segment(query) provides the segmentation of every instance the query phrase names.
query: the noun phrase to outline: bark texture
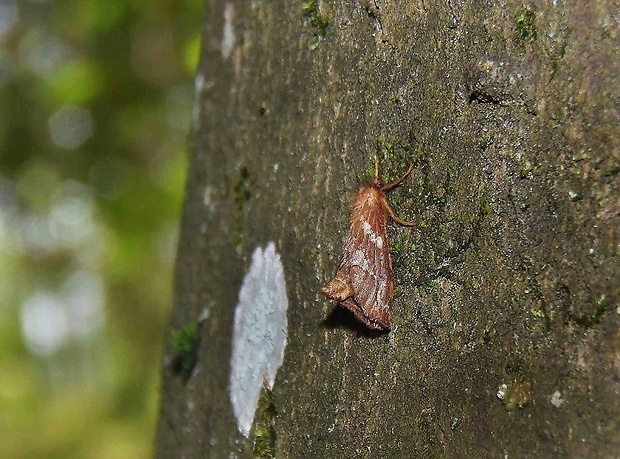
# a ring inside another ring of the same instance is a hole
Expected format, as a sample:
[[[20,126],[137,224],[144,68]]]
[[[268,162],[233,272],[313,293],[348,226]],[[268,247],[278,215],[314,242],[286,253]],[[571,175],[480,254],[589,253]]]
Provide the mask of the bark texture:
[[[178,342],[171,344],[164,366],[161,416],[156,442],[156,457],[408,458],[413,457],[618,457],[620,453],[620,220],[620,5],[614,1],[463,1],[281,1],[227,2],[210,0],[197,88],[194,141],[179,249],[171,329],[180,330],[199,321],[194,361],[189,365]],[[368,333],[354,318],[319,295],[317,290],[334,275],[348,229],[350,204],[360,184],[372,177],[373,155],[378,153],[385,182],[398,177],[414,157],[420,161],[412,175],[388,197],[394,210],[406,220],[419,219],[419,228],[389,227],[396,295],[390,333]],[[263,390],[248,438],[239,432],[231,406],[229,388],[233,319],[242,281],[255,248],[264,247],[272,240],[283,262],[289,305],[287,347],[272,390]]]

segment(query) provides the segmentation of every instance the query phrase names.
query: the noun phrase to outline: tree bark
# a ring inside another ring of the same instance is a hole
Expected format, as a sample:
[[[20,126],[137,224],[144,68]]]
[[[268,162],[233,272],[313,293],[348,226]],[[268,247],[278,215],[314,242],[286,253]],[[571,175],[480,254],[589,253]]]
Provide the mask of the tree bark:
[[[156,457],[358,457],[618,457],[620,453],[620,268],[618,264],[620,216],[620,7],[613,1],[489,1],[223,2],[209,1],[201,67],[197,80],[194,141],[180,238],[171,329],[176,330],[165,358],[160,421],[156,441]],[[375,154],[386,182],[399,176],[414,159],[415,172],[387,197],[398,216],[420,223],[413,229],[390,224],[389,237],[395,280],[394,311],[390,333],[373,333],[317,292],[334,275],[349,226],[350,203],[360,184],[371,178]],[[248,393],[250,376],[259,374],[262,391],[248,421],[238,414]],[[235,320],[257,329],[254,338],[240,338]],[[269,327],[285,332],[283,360],[279,367],[278,340]],[[273,292],[286,283],[284,300]],[[258,352],[243,361],[243,349]],[[182,333],[197,324],[196,336]],[[236,319],[235,310],[251,311]],[[183,339],[196,346],[188,352]]]

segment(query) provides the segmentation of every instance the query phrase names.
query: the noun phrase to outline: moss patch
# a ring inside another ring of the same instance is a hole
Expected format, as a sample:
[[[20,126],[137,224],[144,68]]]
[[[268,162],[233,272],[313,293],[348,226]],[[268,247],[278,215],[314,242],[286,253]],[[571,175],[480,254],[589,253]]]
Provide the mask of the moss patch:
[[[530,313],[537,318],[542,319],[545,332],[549,331],[551,327],[551,318],[548,312],[549,309],[545,298],[537,281],[532,279],[529,286],[526,292],[532,294],[533,298],[538,304],[538,308],[534,307],[530,309]]]
[[[264,388],[261,392],[258,404],[254,433],[253,450],[253,458],[266,459],[272,459],[276,457],[276,452],[275,445],[276,441],[275,420],[277,413],[273,400],[273,394],[271,390]]]
[[[509,384],[504,383],[499,386],[497,394],[497,398],[502,401],[506,411],[511,411],[518,407],[521,408],[527,404],[531,398],[531,385],[527,383],[514,382]]]
[[[172,331],[169,342],[172,349],[175,354],[174,362],[174,370],[176,374],[181,374],[186,378],[188,378],[196,364],[197,360],[199,329],[197,322],[193,322],[180,329]]]
[[[532,42],[536,41],[538,34],[535,22],[536,16],[532,10],[524,9],[517,14],[515,19],[516,25],[516,40],[521,43],[526,42]]]
[[[396,179],[407,170],[413,159],[411,142],[404,140],[400,140],[390,139],[380,134],[377,138],[377,150],[379,157],[381,166],[386,167],[387,165],[388,174],[381,173],[381,178],[386,184]]]
[[[568,40],[565,38],[557,49],[551,53],[550,57],[551,63],[551,72],[549,80],[553,80],[556,76],[560,60],[564,58],[565,53]]]
[[[609,307],[609,303],[607,300],[606,295],[602,294],[599,298],[596,303],[594,311],[591,314],[582,316],[576,319],[576,322],[586,328],[590,328],[599,323],[603,314],[606,312]]]
[[[327,15],[321,13],[321,9],[317,0],[308,0],[303,6],[303,16],[313,29],[314,33],[315,41],[310,45],[310,49],[313,50],[317,48],[323,37],[325,37],[330,22]]]

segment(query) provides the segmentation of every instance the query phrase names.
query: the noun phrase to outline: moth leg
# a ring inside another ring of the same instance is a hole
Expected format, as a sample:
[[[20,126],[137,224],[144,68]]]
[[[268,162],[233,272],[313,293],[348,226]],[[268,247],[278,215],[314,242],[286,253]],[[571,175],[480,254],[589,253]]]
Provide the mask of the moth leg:
[[[417,223],[415,222],[406,221],[397,216],[392,209],[388,204],[386,207],[389,213],[391,219],[397,223],[404,226],[417,226]]]
[[[409,167],[407,171],[398,179],[390,184],[384,185],[381,188],[382,191],[386,192],[400,184],[412,171],[415,164],[415,162],[412,162]],[[377,161],[377,167],[376,172],[378,175],[378,163]]]

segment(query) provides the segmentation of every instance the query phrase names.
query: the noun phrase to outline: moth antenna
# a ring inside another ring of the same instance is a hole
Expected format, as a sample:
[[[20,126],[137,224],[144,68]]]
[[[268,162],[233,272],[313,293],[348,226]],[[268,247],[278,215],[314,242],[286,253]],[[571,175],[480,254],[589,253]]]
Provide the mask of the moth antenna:
[[[375,168],[375,172],[374,181],[378,183],[380,179],[379,176],[379,162],[378,155],[374,155]]]
[[[387,209],[389,213],[391,219],[397,223],[404,226],[417,226],[417,222],[406,221],[397,216],[389,205],[389,204],[386,205]]]
[[[400,178],[393,182],[389,184],[383,185],[380,190],[385,192],[388,191],[397,186],[411,173],[416,162],[412,162],[409,167],[408,169]],[[378,162],[377,164],[377,174],[378,172]]]

